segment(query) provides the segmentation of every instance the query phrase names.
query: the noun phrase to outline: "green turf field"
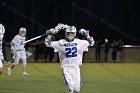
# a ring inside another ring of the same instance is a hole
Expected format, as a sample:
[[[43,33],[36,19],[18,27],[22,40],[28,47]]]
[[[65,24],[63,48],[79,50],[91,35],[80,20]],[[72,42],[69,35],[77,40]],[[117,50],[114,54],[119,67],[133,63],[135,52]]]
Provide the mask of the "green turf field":
[[[110,63],[102,63],[98,64],[94,63],[84,63],[81,69],[81,73],[83,78],[83,85],[81,88],[81,89],[80,93],[140,93],[140,64],[136,63],[120,63],[116,64]],[[0,77],[0,93],[67,93],[67,90],[61,73],[60,64],[58,63],[33,63],[29,63],[28,66],[28,72],[31,74],[28,77],[22,76],[22,70],[21,66],[23,66],[20,64],[14,69],[12,74],[11,76],[7,76],[7,66],[4,66],[4,72]]]

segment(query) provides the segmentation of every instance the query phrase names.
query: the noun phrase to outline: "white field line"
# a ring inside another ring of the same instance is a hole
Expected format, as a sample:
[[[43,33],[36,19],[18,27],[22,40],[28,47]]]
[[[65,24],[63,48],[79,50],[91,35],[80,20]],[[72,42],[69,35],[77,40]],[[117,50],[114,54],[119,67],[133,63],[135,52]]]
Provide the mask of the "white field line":
[[[129,83],[140,84],[140,81],[136,81],[128,80],[115,80],[103,79],[92,79],[96,81],[101,81],[114,82],[118,82]],[[88,84],[87,86],[93,87],[97,86],[94,84]]]
[[[136,81],[128,80],[115,80],[103,79],[94,79],[92,80],[99,81],[107,81],[114,82],[118,82],[131,83],[135,83],[140,84],[140,81]]]
[[[103,79],[94,79],[92,80],[98,81],[102,81],[113,82],[117,82],[130,83],[140,84],[140,81],[136,81],[128,80],[115,80]],[[94,84],[88,84],[88,86],[97,86]]]

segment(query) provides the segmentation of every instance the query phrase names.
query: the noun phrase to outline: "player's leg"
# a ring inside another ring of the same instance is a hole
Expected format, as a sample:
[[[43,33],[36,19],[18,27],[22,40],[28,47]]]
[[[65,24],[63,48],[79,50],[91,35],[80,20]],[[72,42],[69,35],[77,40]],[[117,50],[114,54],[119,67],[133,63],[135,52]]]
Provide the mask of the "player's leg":
[[[19,57],[15,58],[14,62],[15,61],[12,65],[12,66],[8,68],[8,70],[7,74],[10,76],[12,72],[12,70],[19,62],[20,58]]]
[[[26,70],[27,64],[26,53],[27,52],[23,51],[21,53],[21,59],[23,63],[23,74],[24,76],[28,76],[29,75]]]
[[[65,82],[68,88],[68,93],[73,93],[73,83],[72,76],[71,72],[69,68],[65,67],[66,68],[62,68],[62,71]]]
[[[3,72],[3,67],[0,67],[0,76]]]
[[[10,76],[12,72],[12,69],[19,63],[20,57],[20,52],[19,51],[15,53],[15,57],[14,62],[11,67],[8,68],[7,74]]]
[[[73,93],[73,84],[69,84],[67,85],[68,87],[68,93]]]
[[[74,93],[76,93],[80,92],[81,80],[80,72],[80,68],[75,68],[75,70],[73,74],[73,78],[74,86]]]
[[[27,58],[31,56],[33,54],[31,52],[27,51],[26,52],[26,56]]]
[[[2,60],[0,60],[0,76],[3,72],[3,67]]]
[[[28,76],[29,75],[26,70],[27,64],[27,60],[25,59],[21,59],[23,63],[23,74],[24,76]]]

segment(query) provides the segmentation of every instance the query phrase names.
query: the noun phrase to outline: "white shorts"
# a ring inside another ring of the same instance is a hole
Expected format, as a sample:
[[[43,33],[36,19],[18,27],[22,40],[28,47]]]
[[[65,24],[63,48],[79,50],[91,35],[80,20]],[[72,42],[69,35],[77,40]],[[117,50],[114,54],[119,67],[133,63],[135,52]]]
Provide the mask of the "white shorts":
[[[65,82],[67,85],[70,84],[74,86],[72,87],[80,87],[81,83],[81,79],[80,76],[81,78],[80,73],[80,68],[78,67],[66,67],[62,68],[62,71]]]
[[[0,62],[0,67],[3,67],[3,64],[1,59]]]
[[[26,57],[26,52],[24,51],[16,51],[15,54],[15,62],[12,64],[18,64],[20,59],[22,60],[23,64],[27,64]]]
[[[16,51],[15,54],[15,58],[24,59],[26,59],[26,52],[24,51]]]

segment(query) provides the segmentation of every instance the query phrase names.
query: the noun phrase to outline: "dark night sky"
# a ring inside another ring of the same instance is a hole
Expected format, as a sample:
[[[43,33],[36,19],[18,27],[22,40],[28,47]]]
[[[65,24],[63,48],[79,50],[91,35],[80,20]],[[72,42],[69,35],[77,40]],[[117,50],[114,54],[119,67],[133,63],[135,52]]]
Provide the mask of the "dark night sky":
[[[119,38],[123,40],[125,44],[140,44],[140,31],[139,33],[140,27],[140,6],[139,0],[2,0],[2,2],[0,5],[0,22],[4,25],[6,29],[5,40],[7,41],[11,41],[11,40],[18,32],[19,27],[22,26],[26,27],[28,31],[27,34],[28,38],[31,38],[44,33],[46,28],[49,29],[55,26],[59,23],[64,23],[69,25],[73,25],[77,27],[77,29],[84,28],[90,30],[91,35],[95,38],[95,40],[99,38],[103,38],[101,39],[108,38],[111,42],[113,39],[117,39]]]

